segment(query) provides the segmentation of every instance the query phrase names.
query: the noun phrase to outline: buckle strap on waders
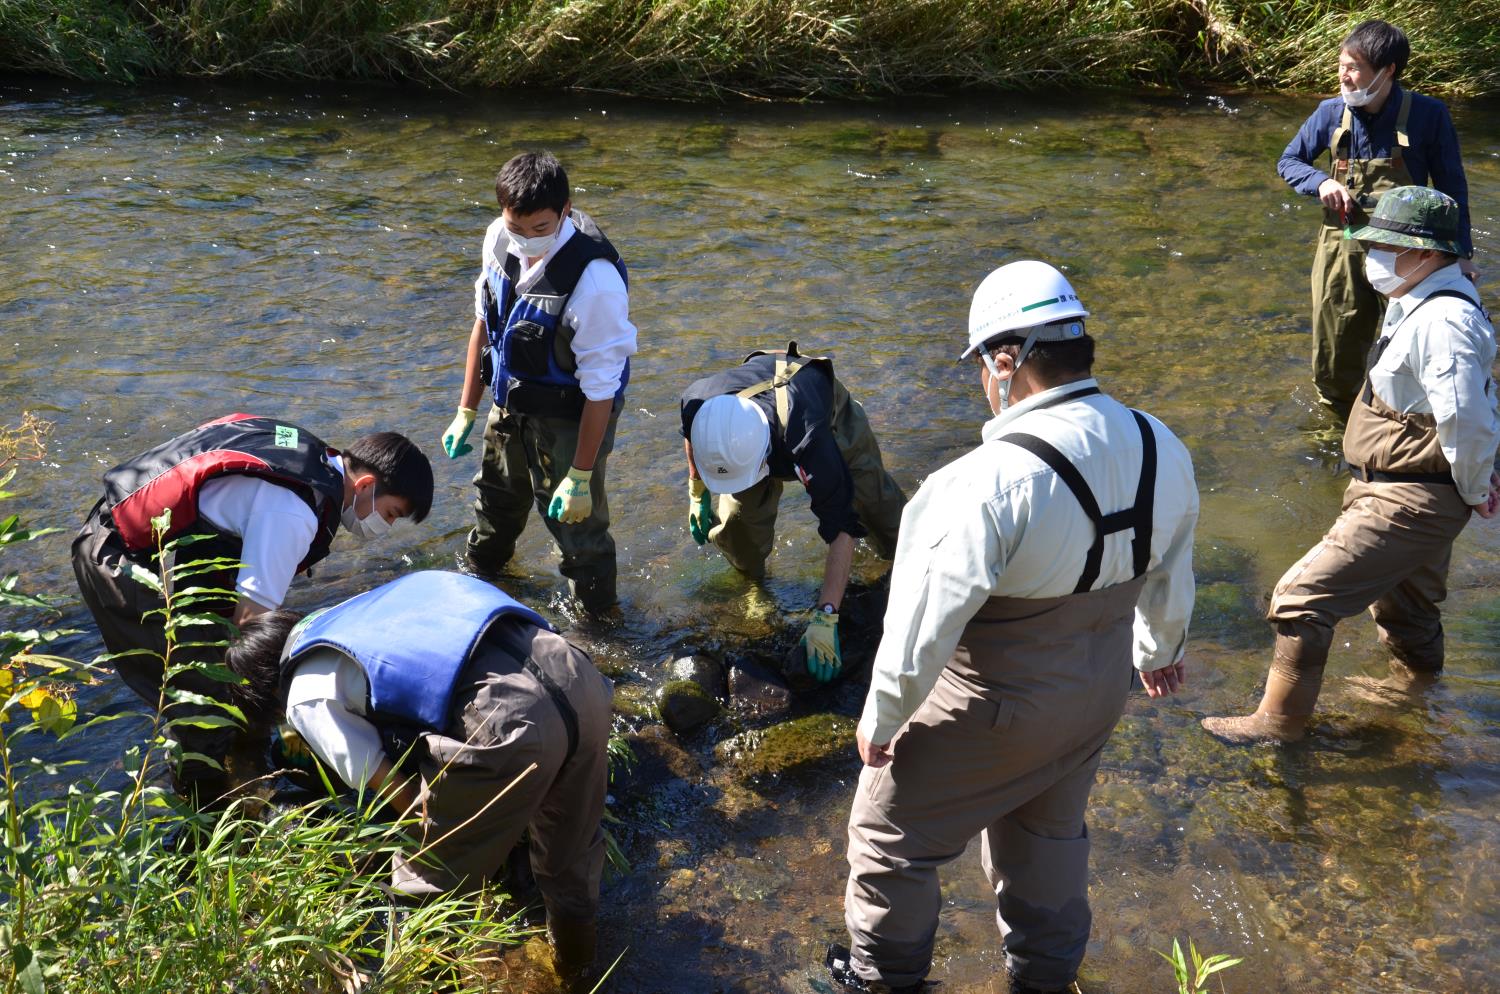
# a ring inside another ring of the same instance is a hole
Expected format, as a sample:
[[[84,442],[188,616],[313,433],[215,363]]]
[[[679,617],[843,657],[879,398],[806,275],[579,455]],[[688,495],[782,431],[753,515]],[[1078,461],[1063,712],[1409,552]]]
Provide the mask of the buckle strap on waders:
[[[1095,528],[1095,537],[1087,554],[1084,569],[1074,589],[1075,594],[1089,592],[1097,580],[1101,569],[1105,536],[1132,529],[1133,579],[1144,575],[1149,565],[1154,516],[1154,495],[1157,460],[1157,449],[1153,430],[1140,412],[1131,410],[1143,442],[1142,461],[1140,477],[1133,507],[1102,515],[1091,489],[1076,467],[1053,445],[1033,435],[1022,433],[1007,434],[1000,439],[1025,449],[1048,465],[1069,488]],[[1058,399],[1066,400],[1078,395]]]
[[[736,392],[736,396],[742,399],[749,400],[769,390],[774,390],[775,409],[778,421],[784,431],[789,419],[790,404],[788,384],[795,375],[817,357],[803,357],[796,352],[796,343],[792,342],[785,353],[777,353],[772,379],[760,381]],[[753,353],[752,357],[766,353]]]

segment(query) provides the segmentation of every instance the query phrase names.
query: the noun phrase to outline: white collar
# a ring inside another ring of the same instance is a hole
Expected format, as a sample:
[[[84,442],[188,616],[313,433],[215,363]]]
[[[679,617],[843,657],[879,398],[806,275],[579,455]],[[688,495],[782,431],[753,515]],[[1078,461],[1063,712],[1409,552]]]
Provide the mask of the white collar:
[[[1015,420],[1038,407],[1067,394],[1089,388],[1098,388],[1097,380],[1093,376],[1051,388],[1032,395],[1020,402],[1013,404],[1004,411],[987,422],[982,429],[982,437],[984,441],[991,441],[1004,434]]]

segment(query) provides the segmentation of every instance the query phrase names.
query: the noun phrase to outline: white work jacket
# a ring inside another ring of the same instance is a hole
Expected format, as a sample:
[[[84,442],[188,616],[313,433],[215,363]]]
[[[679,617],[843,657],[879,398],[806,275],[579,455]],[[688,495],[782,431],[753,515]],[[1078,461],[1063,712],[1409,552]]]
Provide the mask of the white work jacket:
[[[985,424],[982,445],[929,476],[903,513],[886,616],[859,731],[874,744],[887,744],[923,701],[953,653],[968,622],[989,597],[1048,598],[1073,594],[1095,536],[1094,526],[1067,485],[1039,458],[999,437],[1023,431],[1051,444],[1078,469],[1105,515],[1134,506],[1142,461],[1142,437],[1130,409],[1102,394],[1039,409],[1058,397],[1098,384],[1087,378],[1027,398]],[[1193,601],[1192,546],[1199,505],[1190,456],[1182,443],[1163,424],[1148,416],[1158,450],[1150,559],[1134,625],[1134,665],[1148,672],[1175,663],[1183,653]],[[1130,530],[1106,536],[1097,589],[1127,582],[1134,576]]]
[[[1468,505],[1484,503],[1500,437],[1500,417],[1496,410],[1496,388],[1490,373],[1497,353],[1494,329],[1477,307],[1447,296],[1416,307],[1438,290],[1455,290],[1476,302],[1478,293],[1455,263],[1433,273],[1405,294],[1389,301],[1381,336],[1390,339],[1369,373],[1370,387],[1389,407],[1403,414],[1430,414],[1435,418],[1439,444],[1450,465],[1459,494]]]

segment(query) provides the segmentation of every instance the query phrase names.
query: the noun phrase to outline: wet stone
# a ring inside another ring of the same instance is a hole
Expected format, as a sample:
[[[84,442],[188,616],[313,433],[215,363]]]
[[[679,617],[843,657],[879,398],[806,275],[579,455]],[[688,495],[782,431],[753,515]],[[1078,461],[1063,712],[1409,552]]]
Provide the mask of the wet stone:
[[[725,690],[725,665],[717,656],[710,653],[695,653],[684,656],[665,659],[663,667],[668,681],[689,681],[700,687],[704,692],[713,697],[723,697]]]
[[[721,742],[715,749],[715,756],[721,762],[732,765],[742,774],[753,777],[776,776],[812,769],[841,761],[856,761],[854,746],[855,720],[841,715],[817,714],[803,717],[764,729],[748,731]]]
[[[729,860],[722,868],[720,875],[723,887],[738,901],[761,901],[791,886],[793,882],[792,876],[786,869],[767,860],[750,857],[738,857]]]
[[[671,680],[661,687],[657,694],[658,711],[664,723],[673,731],[679,734],[685,734],[699,729],[718,715],[721,709],[719,702],[698,684],[690,680]]]
[[[761,719],[783,716],[791,706],[791,691],[780,674],[772,669],[748,659],[734,661],[728,676],[730,707],[735,713],[745,717]]]

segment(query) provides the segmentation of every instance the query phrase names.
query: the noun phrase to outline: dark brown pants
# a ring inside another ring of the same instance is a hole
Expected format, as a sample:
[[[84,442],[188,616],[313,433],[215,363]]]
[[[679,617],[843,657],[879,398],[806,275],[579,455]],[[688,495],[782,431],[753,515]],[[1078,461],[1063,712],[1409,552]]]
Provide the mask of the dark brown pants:
[[[392,882],[398,890],[417,896],[478,887],[497,876],[523,832],[529,831],[531,867],[552,921],[592,920],[596,913],[605,849],[601,825],[608,780],[607,742],[611,726],[612,684],[595,669],[588,656],[557,634],[530,628],[529,644],[516,651],[513,640],[486,641],[471,662],[455,692],[450,728],[443,734],[424,734],[418,749],[422,779],[423,851],[397,860]],[[576,713],[578,737],[575,752],[568,758],[568,730],[562,711],[536,677],[522,667],[526,653],[553,680]]]

